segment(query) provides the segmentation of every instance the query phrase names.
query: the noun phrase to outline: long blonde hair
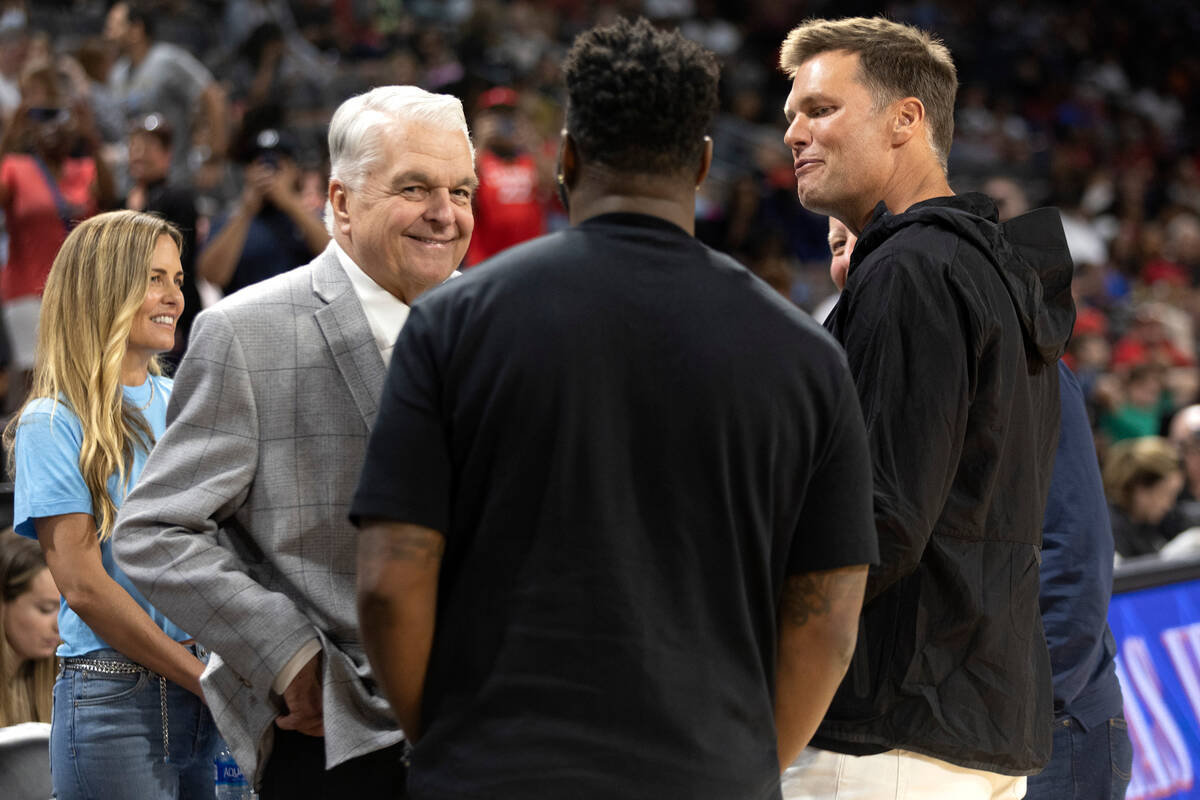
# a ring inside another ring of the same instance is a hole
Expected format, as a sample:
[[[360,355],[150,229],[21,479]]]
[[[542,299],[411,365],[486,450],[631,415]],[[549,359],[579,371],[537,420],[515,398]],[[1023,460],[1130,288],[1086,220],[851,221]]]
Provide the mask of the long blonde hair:
[[[12,680],[5,685],[0,693],[0,727],[26,722],[50,722],[53,685],[56,672],[55,656],[51,655],[44,658],[28,660],[16,667]],[[47,565],[38,543],[7,530],[0,533],[0,610],[29,590],[33,581]],[[0,678],[8,682],[8,675],[17,656],[8,643],[4,614],[0,612]]]
[[[134,318],[148,291],[150,263],[159,238],[166,234],[181,248],[182,238],[177,228],[158,216],[132,211],[115,211],[91,217],[70,232],[54,261],[43,293],[32,389],[25,405],[40,397],[63,403],[78,417],[83,431],[78,465],[91,497],[94,517],[101,541],[111,536],[118,506],[108,494],[108,480],[115,474],[122,491],[126,489],[136,447],[148,451],[155,441],[149,422],[124,399],[121,370]],[[10,472],[15,475],[13,446],[20,417],[18,413],[3,432]],[[151,375],[162,374],[156,358],[148,365]]]

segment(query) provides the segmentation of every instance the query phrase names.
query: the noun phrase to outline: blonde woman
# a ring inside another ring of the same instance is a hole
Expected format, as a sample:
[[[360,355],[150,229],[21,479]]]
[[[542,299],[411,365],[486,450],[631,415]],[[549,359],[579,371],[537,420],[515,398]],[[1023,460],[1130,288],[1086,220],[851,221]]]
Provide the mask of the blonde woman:
[[[1172,513],[1184,483],[1184,477],[1180,453],[1169,440],[1155,435],[1122,440],[1112,445],[1105,458],[1103,473],[1104,488],[1107,495],[1116,551],[1124,558],[1156,553],[1185,526]]]
[[[14,521],[15,532],[38,540],[65,603],[60,618],[62,672],[54,687],[51,758],[54,787],[59,800],[102,797],[106,800],[213,797],[213,749],[220,740],[200,694],[201,654],[185,634],[144,600],[113,561],[110,540],[118,507],[141,471],[150,448],[163,431],[172,382],[161,375],[156,358],[174,345],[174,329],[183,307],[178,230],[160,218],[127,210],[94,216],[71,231],[54,261],[44,292],[31,397],[4,434],[15,473]]]
[[[52,693],[56,667],[54,655],[59,642],[57,619],[60,603],[59,595],[38,544],[7,530],[0,532],[0,672],[5,678],[4,688],[0,695],[0,727],[29,722],[50,722]]]

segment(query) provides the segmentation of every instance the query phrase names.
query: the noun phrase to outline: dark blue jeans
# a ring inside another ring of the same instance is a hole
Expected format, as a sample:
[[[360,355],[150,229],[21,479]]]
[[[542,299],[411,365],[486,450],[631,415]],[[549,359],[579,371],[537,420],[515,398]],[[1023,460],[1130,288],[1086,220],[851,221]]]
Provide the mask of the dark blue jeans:
[[[1072,719],[1056,721],[1054,726],[1052,759],[1044,770],[1028,779],[1026,800],[1123,800],[1130,779],[1132,759],[1132,749],[1123,715],[1119,715],[1102,724],[1085,731]]]

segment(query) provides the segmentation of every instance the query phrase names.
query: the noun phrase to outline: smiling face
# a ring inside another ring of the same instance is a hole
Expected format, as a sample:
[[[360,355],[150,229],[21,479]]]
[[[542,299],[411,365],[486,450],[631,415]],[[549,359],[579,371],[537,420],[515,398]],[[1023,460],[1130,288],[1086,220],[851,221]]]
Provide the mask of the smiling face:
[[[888,110],[876,111],[870,90],[859,80],[859,55],[843,51],[829,51],[805,61],[797,71],[785,107],[788,126],[784,139],[792,153],[799,199],[807,210],[851,220],[865,219],[881,199],[893,169],[893,150],[888,128]]]
[[[424,291],[446,280],[464,258],[473,228],[472,198],[477,182],[470,148],[465,134],[420,122],[406,122],[381,133],[383,157],[378,165],[369,171],[360,190],[351,189],[337,180],[331,182],[330,193],[335,215],[335,234],[339,243],[356,264],[378,284],[409,305]]]
[[[170,351],[174,346],[176,324],[185,304],[181,289],[184,278],[179,251],[174,241],[168,235],[162,235],[158,239],[151,258],[146,295],[134,318],[127,342],[127,362],[139,362],[144,367],[154,355]]]
[[[3,605],[4,627],[9,645],[20,660],[40,659],[52,656],[59,643],[59,633],[57,619],[60,604],[58,590],[48,569],[43,568],[29,584],[29,589]]]

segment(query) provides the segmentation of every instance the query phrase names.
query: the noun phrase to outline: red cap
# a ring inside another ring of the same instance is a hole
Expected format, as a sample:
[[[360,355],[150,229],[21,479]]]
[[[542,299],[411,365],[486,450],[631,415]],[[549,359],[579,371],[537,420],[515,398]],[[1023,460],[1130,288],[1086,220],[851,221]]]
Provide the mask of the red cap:
[[[1073,336],[1090,335],[1103,335],[1107,332],[1108,322],[1104,314],[1096,309],[1085,308],[1078,311],[1074,328]]]

